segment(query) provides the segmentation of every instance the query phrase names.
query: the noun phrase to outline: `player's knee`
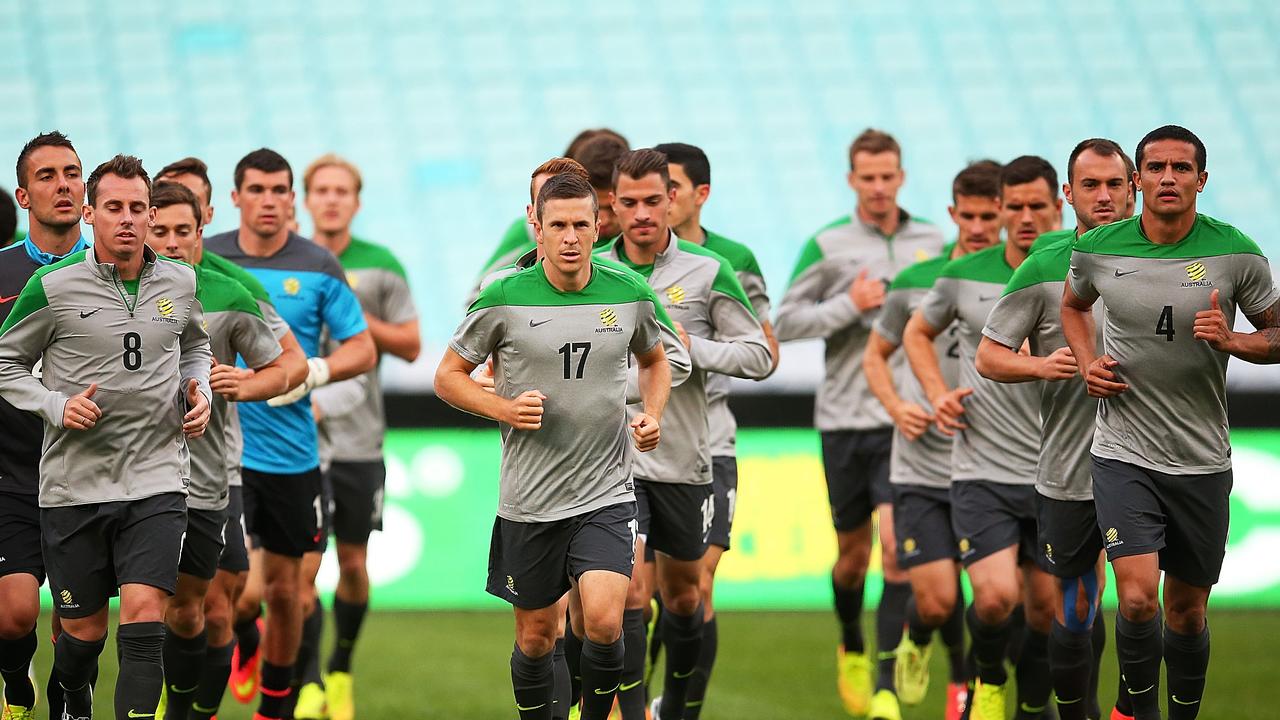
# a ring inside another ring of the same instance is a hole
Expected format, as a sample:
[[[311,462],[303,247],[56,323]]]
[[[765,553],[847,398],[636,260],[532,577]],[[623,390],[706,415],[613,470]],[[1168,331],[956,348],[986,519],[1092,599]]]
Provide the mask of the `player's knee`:
[[[852,550],[847,554],[843,554],[839,556],[833,569],[833,576],[835,583],[843,587],[852,587],[864,581],[868,567],[869,553],[864,553],[859,550]]]
[[[345,580],[363,581],[367,583],[367,553],[360,551],[347,551],[338,553],[339,569],[341,577]]]
[[[685,616],[691,615],[698,610],[701,604],[701,595],[696,585],[685,588],[677,589],[669,593],[664,593],[664,606],[672,613]]]
[[[553,651],[557,637],[555,623],[528,623],[519,628],[517,634],[517,643],[522,653],[531,658],[542,657]]]
[[[915,595],[916,603],[916,610],[922,621],[929,627],[938,627],[945,623],[953,611],[954,600],[948,602],[939,596],[930,594],[919,594]]]
[[[268,583],[264,590],[264,599],[268,606],[273,608],[280,607],[293,607],[300,606],[302,602],[299,585],[294,579],[282,578],[278,580]]]
[[[1183,635],[1191,635],[1200,633],[1204,629],[1206,622],[1206,608],[1203,604],[1192,602],[1172,600],[1166,594],[1165,625],[1174,632]]]
[[[587,638],[595,643],[603,645],[611,644],[621,636],[622,630],[622,616],[614,611],[597,615],[589,615],[584,618],[583,629]]]
[[[1122,616],[1131,621],[1138,622],[1144,622],[1151,619],[1156,615],[1158,607],[1157,593],[1152,592],[1145,588],[1137,587],[1123,587],[1118,589],[1118,598],[1119,610]]]
[[[25,636],[35,629],[39,613],[39,605],[37,600],[36,602],[19,604],[6,608],[4,612],[0,614],[0,640],[16,640]]]
[[[973,602],[974,612],[981,621],[988,624],[998,624],[1003,622],[1010,616],[1017,604],[1016,592],[997,592],[980,593],[976,595]]]
[[[193,637],[204,627],[204,616],[202,604],[186,599],[180,602],[171,602],[166,615],[166,625],[178,636],[186,638]]]

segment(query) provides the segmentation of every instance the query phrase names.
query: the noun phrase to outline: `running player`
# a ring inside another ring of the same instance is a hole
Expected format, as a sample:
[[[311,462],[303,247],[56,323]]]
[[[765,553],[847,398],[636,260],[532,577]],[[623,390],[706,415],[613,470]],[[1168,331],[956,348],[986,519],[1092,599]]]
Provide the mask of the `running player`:
[[[857,197],[856,211],[825,226],[806,243],[778,311],[776,329],[780,341],[822,337],[825,342],[825,376],[817,391],[814,422],[821,435],[824,468],[839,552],[832,572],[833,591],[842,640],[837,652],[839,692],[847,712],[856,716],[869,714],[872,696],[871,661],[866,652],[861,624],[864,584],[872,546],[871,512],[878,510],[883,547],[892,548],[892,494],[889,481],[892,420],[868,390],[861,363],[872,322],[885,297],[885,286],[906,266],[939,254],[944,244],[940,229],[908,213],[898,205],[897,196],[905,179],[900,146],[891,135],[868,128],[850,145],[847,181]],[[878,664],[892,694],[893,651],[900,642],[910,588],[891,551],[882,555],[886,583],[877,615]]]
[[[319,423],[321,458],[328,461],[328,479],[332,494],[332,528],[336,539],[340,575],[333,602],[335,637],[324,680],[328,710],[332,720],[352,720],[355,713],[350,659],[369,603],[368,540],[373,530],[381,530],[383,497],[386,471],[383,449],[386,422],[377,367],[364,375],[363,396],[353,410],[343,413],[327,413],[324,388],[312,395]],[[311,216],[315,230],[314,241],[335,253],[360,303],[378,352],[413,363],[421,348],[418,318],[404,269],[388,248],[351,236],[351,223],[360,207],[361,174],[352,163],[335,155],[325,155],[312,162],[304,174],[305,205]],[[306,718],[300,707],[294,715]]]
[[[614,210],[622,227],[622,236],[598,249],[603,256],[626,265],[647,278],[650,287],[661,290],[663,301],[688,349],[694,367],[688,379],[672,391],[667,416],[667,440],[658,452],[637,458],[636,472],[640,535],[636,560],[643,562],[646,545],[656,551],[657,588],[664,605],[661,630],[668,653],[663,698],[655,698],[655,717],[666,720],[683,717],[688,681],[695,672],[700,651],[704,613],[700,590],[701,566],[714,513],[705,380],[708,371],[753,379],[765,377],[773,368],[767,341],[732,267],[720,255],[673,237],[668,228],[668,212],[672,197],[667,156],[647,148],[624,154],[614,169],[612,194]],[[624,622],[628,648],[619,701],[624,720],[645,717],[643,679],[646,644],[643,613],[654,593],[639,567],[633,575]]]
[[[303,555],[320,543],[321,488],[317,436],[308,394],[314,387],[360,375],[375,367],[377,354],[356,298],[350,290],[336,258],[326,250],[288,231],[286,215],[294,200],[292,170],[284,157],[264,147],[247,155],[237,164],[232,199],[240,211],[240,229],[207,239],[206,247],[250,271],[265,285],[308,356],[308,377],[290,392],[265,403],[246,403],[241,409],[245,518],[249,531],[262,541],[265,596],[268,610],[264,660],[261,665],[261,697],[258,714],[266,720],[280,719],[290,700],[291,671],[298,651],[302,622],[300,569]],[[339,345],[325,357],[319,355],[322,326]]]
[[[0,655],[0,676],[4,683],[3,717],[15,720],[34,720],[35,690],[28,677],[32,658],[37,648],[36,624],[39,613],[39,588],[45,577],[45,566],[41,551],[38,496],[40,459],[43,447],[44,422],[39,415],[22,411],[0,397],[0,457]],[[17,161],[17,203],[28,212],[29,233],[25,240],[0,252],[0,324],[6,319],[23,289],[35,271],[89,247],[81,235],[80,221],[84,197],[84,182],[80,159],[68,138],[56,131],[36,136],[23,147]]]
[[[144,243],[154,212],[150,204],[150,181],[138,158],[118,156],[96,168],[87,181],[83,219],[93,226],[95,245],[37,271],[21,292],[0,330],[0,393],[18,409],[39,413],[45,419],[45,450],[41,460],[40,492],[42,548],[62,632],[55,646],[55,663],[65,698],[64,720],[92,717],[92,677],[106,639],[109,597],[122,597],[117,635],[121,667],[115,691],[115,715],[123,717],[154,714],[162,686],[163,615],[168,596],[174,593],[186,513],[184,496],[190,475],[185,438],[200,437],[208,421],[210,352],[192,268],[158,258]],[[43,363],[43,381],[30,373],[37,362]]]
[[[1040,438],[1039,395],[1036,385],[1005,385],[979,377],[973,361],[989,311],[1038,236],[1061,225],[1061,200],[1057,198],[1057,176],[1051,164],[1041,158],[1023,155],[1004,166],[1001,176],[1001,207],[1007,242],[948,262],[903,333],[903,348],[934,412],[936,426],[949,436],[962,429],[953,443],[951,497],[953,526],[962,560],[975,594],[967,614],[978,678],[970,708],[972,720],[1004,718],[1006,673],[1004,660],[1012,629],[1010,619],[1017,605],[1025,604],[1028,627],[1017,655],[1018,718],[1039,718],[1047,709],[1050,687],[1047,653],[1054,594],[1052,579],[1034,564],[1036,517],[1034,485]],[[936,338],[958,319],[960,370],[958,386],[949,385],[941,372],[935,346]]]
[[[704,609],[703,644],[694,676],[690,679],[683,720],[698,720],[717,653],[718,633],[713,604],[713,580],[722,554],[729,549],[732,522],[737,493],[738,477],[735,449],[736,422],[728,403],[730,380],[726,375],[709,374],[707,378],[708,412],[714,500],[714,514],[706,552],[703,557],[700,585]],[[668,213],[668,224],[678,238],[705,247],[728,260],[744,289],[768,341],[774,369],[779,361],[778,344],[769,321],[770,307],[763,275],[752,251],[747,246],[702,228],[701,211],[711,192],[709,160],[701,148],[682,143],[664,143],[653,148],[666,155],[674,195]]]
[[[488,592],[513,603],[516,620],[516,643],[511,656],[512,685],[521,720],[550,719],[553,705],[552,653],[562,612],[559,600],[572,587],[577,587],[584,609],[586,638],[581,667],[584,685],[582,719],[603,720],[609,712],[622,670],[622,613],[635,554],[636,509],[628,428],[638,451],[647,452],[659,445],[659,424],[670,388],[670,374],[660,343],[658,324],[672,324],[651,289],[637,278],[590,261],[597,228],[594,192],[581,178],[565,173],[546,182],[536,201],[537,237],[546,257],[534,267],[504,277],[486,287],[453,338],[435,376],[436,394],[457,408],[499,421],[503,436],[501,498],[493,532]],[[627,421],[624,387],[631,354],[637,359],[643,410]],[[492,355],[498,368],[496,392],[488,392],[470,377],[472,371]]]
[[[1089,398],[1082,382],[1065,382],[1077,378],[1076,364],[1061,332],[1060,305],[1075,238],[1092,228],[1128,217],[1133,205],[1132,162],[1114,141],[1095,137],[1078,144],[1068,159],[1068,181],[1062,189],[1076,216],[1076,227],[1046,234],[1037,239],[1028,260],[1016,270],[988,318],[975,360],[979,374],[997,382],[1033,382],[1040,386],[1042,430],[1036,481],[1038,516],[1037,559],[1042,569],[1058,578],[1049,656],[1060,719],[1071,720],[1101,717],[1097,696],[1096,674],[1105,636],[1104,622],[1096,614],[1106,576],[1101,563],[1102,540],[1098,531],[1088,456],[1098,404]],[[1117,717],[1129,715],[1127,691],[1119,693]],[[1029,342],[1030,356],[1019,352]]]
[[[907,573],[913,591],[907,606],[908,632],[898,647],[894,683],[900,700],[907,705],[919,704],[927,691],[929,657],[934,629],[940,630],[950,654],[951,681],[948,686],[946,718],[958,720],[967,702],[967,672],[964,653],[964,600],[958,584],[956,541],[950,524],[951,439],[932,426],[933,417],[919,382],[908,372],[895,373],[890,363],[901,343],[904,328],[944,266],[953,259],[996,245],[1000,239],[999,164],[983,160],[963,169],[953,180],[953,205],[947,209],[958,230],[957,241],[937,257],[911,265],[895,278],[869,336],[862,362],[868,385],[891,417],[898,431],[894,434],[890,478],[893,487],[897,566]],[[958,324],[954,321],[934,342],[942,374],[949,385],[954,385],[959,371]],[[894,695],[880,689],[873,698],[871,718],[900,718]]]
[[[1280,362],[1280,302],[1266,258],[1252,240],[1228,224],[1197,213],[1196,198],[1207,182],[1205,145],[1190,130],[1169,124],[1150,132],[1137,144],[1135,181],[1144,196],[1141,216],[1098,227],[1076,241],[1061,309],[1064,334],[1091,396],[1100,398],[1092,449],[1092,476],[1098,523],[1117,582],[1116,650],[1137,720],[1159,719],[1160,660],[1166,664],[1170,718],[1197,717],[1210,657],[1206,607],[1211,588],[1218,580],[1226,548],[1232,472],[1224,377],[1230,355],[1255,363]],[[1102,355],[1098,351],[1092,305],[1100,299],[1106,305]],[[1259,330],[1251,334],[1232,331],[1237,308]],[[1160,577],[1163,570],[1164,624],[1160,610]]]
[[[177,589],[165,612],[166,633],[164,655],[166,685],[162,710],[156,713],[167,720],[185,720],[191,711],[208,718],[218,708],[196,702],[209,649],[205,629],[205,599],[225,546],[224,538],[239,532],[238,517],[228,533],[229,480],[225,428],[228,401],[266,400],[288,390],[286,374],[280,362],[281,348],[249,292],[231,278],[198,266],[197,252],[201,241],[203,211],[195,195],[187,187],[170,181],[155,184],[150,198],[156,214],[146,244],[157,254],[195,266],[198,299],[201,304],[214,360],[242,357],[255,373],[245,378],[226,365],[211,373],[210,384],[213,391],[211,418],[205,436],[191,447],[191,481],[187,502],[187,527],[182,546]],[[225,674],[216,696],[220,700],[225,684]],[[226,666],[229,670],[230,653],[226,647]]]

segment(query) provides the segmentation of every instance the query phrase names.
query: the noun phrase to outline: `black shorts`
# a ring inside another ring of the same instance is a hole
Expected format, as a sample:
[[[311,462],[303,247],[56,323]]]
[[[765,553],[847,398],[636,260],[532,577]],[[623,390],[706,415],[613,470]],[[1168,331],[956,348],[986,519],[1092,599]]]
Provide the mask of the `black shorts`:
[[[965,480],[951,483],[950,492],[952,510],[951,519],[961,561],[966,567],[1005,548],[1017,546],[1019,564],[1034,561],[1038,551],[1036,493],[1034,485],[1016,485],[980,480]]]
[[[185,497],[180,493],[165,493],[141,499],[41,509],[42,546],[49,578],[49,586],[57,614],[66,618],[86,618],[102,609],[123,584],[142,584],[158,588],[170,594],[175,592],[183,534],[187,526]]]
[[[224,539],[225,527],[227,523],[227,513],[226,509],[213,511],[188,508],[186,532],[183,537],[179,568],[179,573],[188,575],[204,580],[211,580],[214,576],[225,544]]]
[[[278,555],[298,558],[317,549],[320,544],[324,511],[321,474],[318,468],[295,474],[263,473],[246,468],[242,470],[245,524],[254,539],[255,546]]]
[[[249,562],[244,515],[243,490],[241,486],[231,486],[229,489],[227,515],[223,536],[224,546],[218,561],[218,569],[235,574],[249,571]]]
[[[36,494],[0,493],[0,577],[12,574],[24,573],[36,576],[38,583],[43,584],[45,577],[45,565],[41,549],[40,510]]]
[[[957,545],[951,522],[951,501],[948,489],[905,484],[893,485],[894,497],[894,516],[898,563],[901,568],[907,569],[940,560],[958,560]]]
[[[738,483],[738,471],[736,458],[731,455],[712,458],[713,497],[714,513],[708,537],[708,543],[729,550],[731,546],[731,531],[736,504]]]
[[[382,530],[383,501],[387,468],[382,460],[359,462],[335,461],[330,465],[327,476],[332,494],[331,523],[333,535],[341,544],[366,545],[372,532]]]
[[[1093,500],[1071,501],[1057,500],[1037,493],[1038,529],[1038,542],[1037,563],[1046,572],[1060,578],[1076,578],[1093,572],[1103,547],[1095,506]]]
[[[1199,587],[1211,587],[1219,580],[1227,543],[1229,519],[1229,496],[1233,483],[1233,471],[1196,475],[1170,475],[1124,462],[1093,456],[1092,468],[1098,523],[1109,559],[1158,552],[1160,568],[1180,581]]]
[[[586,571],[605,570],[630,577],[635,559],[634,552],[636,533],[636,503],[626,501],[577,516],[555,521],[526,523],[496,518],[492,532],[487,586],[486,591],[522,609],[541,609],[557,603],[571,588],[571,578],[574,582]]]
[[[639,534],[645,537],[646,553],[651,549],[682,561],[696,561],[702,558],[707,548],[710,530],[714,520],[715,507],[713,485],[692,485],[654,482],[637,479],[635,489]]]
[[[825,431],[821,433],[822,458],[834,528],[840,532],[853,531],[868,522],[876,505],[892,503],[893,495],[889,479],[893,429]]]
[[[317,552],[322,554],[328,551],[329,543],[329,538],[332,532],[334,507],[334,494],[330,476],[328,471],[321,469],[321,501],[320,505],[321,513],[319,517],[320,521],[318,537],[318,541],[315,548],[309,552]]]

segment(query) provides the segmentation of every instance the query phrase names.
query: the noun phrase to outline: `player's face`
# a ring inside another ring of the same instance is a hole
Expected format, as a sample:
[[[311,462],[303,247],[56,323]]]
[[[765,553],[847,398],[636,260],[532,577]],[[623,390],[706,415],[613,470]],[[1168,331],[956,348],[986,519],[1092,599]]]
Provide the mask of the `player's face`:
[[[33,220],[42,225],[54,228],[67,228],[77,225],[80,221],[84,204],[85,186],[80,161],[75,152],[65,147],[42,146],[32,152],[27,161],[26,188],[18,188],[15,194],[18,204],[23,208],[29,210]]]
[[[673,195],[667,218],[669,227],[678,228],[690,220],[706,201],[710,191],[710,184],[695,185],[691,182],[683,167],[677,164],[668,164]]]
[[[84,220],[93,227],[95,245],[100,246],[108,256],[120,259],[134,257],[146,242],[149,226],[154,220],[155,210],[150,204],[149,192],[145,181],[139,177],[128,179],[109,173],[98,182],[96,202],[94,206],[85,206]]]
[[[194,265],[197,261],[197,251],[203,233],[197,222],[191,207],[184,202],[155,209],[155,218],[146,239],[147,245],[157,254]]]
[[[316,231],[324,233],[339,233],[348,229],[360,205],[355,179],[347,169],[336,166],[321,167],[314,174],[305,201]]]
[[[884,218],[898,211],[897,196],[905,178],[898,154],[891,152],[872,153],[868,152],[859,152],[854,154],[853,167],[847,175],[848,183],[857,195],[858,207],[866,214],[874,218]]]
[[[240,211],[242,224],[259,237],[272,237],[287,228],[293,211],[294,193],[290,187],[288,170],[268,173],[255,169],[247,169],[240,188],[232,192],[232,201]]]
[[[1048,182],[1041,177],[1027,183],[1003,186],[1001,204],[1004,228],[1009,241],[1022,250],[1027,250],[1039,235],[1059,228],[1061,221],[1061,200],[1054,197]]]
[[[599,233],[601,237],[614,238],[622,232],[620,221],[612,204],[613,195],[611,190],[606,188],[595,188],[598,206]]]
[[[209,195],[209,188],[200,177],[190,173],[164,175],[156,179],[181,184],[192,192],[200,203],[203,215],[202,225],[206,225],[212,221],[213,209]]]
[[[632,178],[623,173],[619,176],[613,199],[613,209],[622,232],[629,241],[641,246],[651,245],[666,239],[668,229],[667,216],[672,200],[673,191],[669,188],[659,173],[653,172],[638,179]]]
[[[1132,207],[1131,185],[1124,161],[1120,155],[1105,156],[1090,150],[1086,150],[1077,157],[1074,169],[1074,182],[1064,186],[1064,193],[1067,200],[1072,206],[1079,224],[1086,230],[1127,217],[1126,210]]]
[[[991,197],[957,195],[953,206],[949,208],[949,212],[958,229],[958,242],[965,253],[974,252],[998,244],[1002,225],[1002,218],[999,200]]]
[[[592,249],[597,237],[597,222],[591,198],[549,199],[544,205],[540,222],[535,222],[535,233],[545,260],[562,273],[568,275],[576,274],[589,264]]]
[[[545,183],[554,175],[547,173],[534,176],[531,181],[531,195],[530,202],[526,207],[526,214],[528,222],[533,225],[536,221],[535,206],[536,199]]]
[[[1175,216],[1194,211],[1197,194],[1202,191],[1207,180],[1207,172],[1198,171],[1193,144],[1181,141],[1169,139],[1151,142],[1145,146],[1142,164],[1137,171],[1137,183],[1143,195],[1143,209],[1162,216]]]

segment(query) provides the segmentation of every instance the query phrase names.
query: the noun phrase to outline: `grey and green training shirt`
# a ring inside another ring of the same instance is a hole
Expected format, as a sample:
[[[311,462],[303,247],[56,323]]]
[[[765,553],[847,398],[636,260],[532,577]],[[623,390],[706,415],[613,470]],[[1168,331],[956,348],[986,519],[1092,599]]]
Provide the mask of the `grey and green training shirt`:
[[[580,292],[562,292],[550,284],[541,263],[494,281],[484,289],[450,342],[450,348],[465,360],[478,365],[493,356],[496,394],[507,399],[535,389],[546,396],[541,429],[523,432],[499,423],[503,439],[498,516],[517,522],[547,522],[583,514],[610,505],[634,500],[630,431],[627,424],[625,388],[630,354],[650,352],[659,342],[658,325],[671,323],[651,289],[637,278],[593,262],[591,279]]]
[[[1092,453],[1099,457],[1122,461],[1167,474],[1184,475],[1217,473],[1231,467],[1225,374],[1229,356],[1194,338],[1195,313],[1209,309],[1211,292],[1219,291],[1219,304],[1230,326],[1238,309],[1249,317],[1261,313],[1279,299],[1267,260],[1254,241],[1230,224],[1199,214],[1187,236],[1174,244],[1154,244],[1144,235],[1140,216],[1092,229],[1076,242],[1070,265],[1070,284],[1075,295],[1088,303],[1100,299],[1106,304],[1103,352],[1120,363],[1114,371],[1129,390],[1099,402]]]
[[[190,478],[189,454],[182,430],[186,383],[194,378],[207,399],[212,397],[208,383],[211,354],[196,289],[196,276],[191,266],[161,258],[145,247],[142,271],[136,282],[121,280],[114,264],[99,263],[92,247],[38,270],[26,285],[0,330],[0,393],[18,409],[39,413],[45,419],[45,449],[41,460],[39,506],[56,507],[139,499],[166,492],[184,492]],[[99,386],[93,399],[103,414],[91,430],[63,429],[63,412],[68,399],[95,383]],[[43,358],[42,380],[34,377],[30,369]]]
[[[1035,484],[1040,437],[1039,389],[1036,383],[1006,384],[996,382],[980,376],[975,365],[976,352],[990,311],[1002,294],[1015,269],[1005,259],[1005,244],[1000,244],[947,262],[919,308],[922,317],[932,328],[946,330],[954,321],[959,323],[959,378],[956,387],[969,387],[974,391],[963,401],[965,410],[962,420],[968,427],[956,432],[952,450],[951,476],[953,481],[983,480],[1007,484]]]
[[[596,251],[636,271],[649,282],[672,320],[681,324],[689,337],[692,370],[686,382],[672,389],[663,418],[663,438],[658,448],[636,458],[635,477],[653,482],[700,485],[712,482],[706,380],[708,372],[752,379],[765,377],[771,369],[771,357],[763,331],[729,262],[718,254],[672,235],[666,249],[658,254],[652,265],[637,265],[627,257],[622,236]]]
[[[901,211],[901,225],[892,237],[885,237],[877,227],[850,215],[830,223],[806,242],[776,315],[775,330],[780,341],[814,338],[825,339],[825,372],[815,398],[815,426],[819,431],[876,429],[890,426],[892,420],[868,388],[862,368],[862,357],[876,312],[860,313],[848,294],[853,281],[863,271],[887,284],[908,265],[939,255],[944,243],[942,233],[932,224]]]

